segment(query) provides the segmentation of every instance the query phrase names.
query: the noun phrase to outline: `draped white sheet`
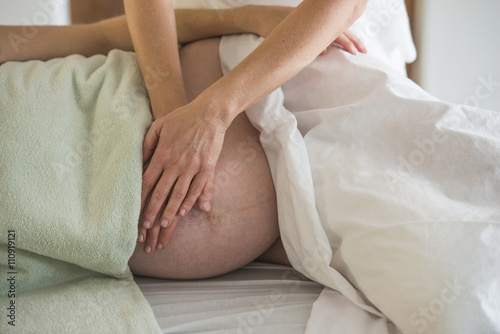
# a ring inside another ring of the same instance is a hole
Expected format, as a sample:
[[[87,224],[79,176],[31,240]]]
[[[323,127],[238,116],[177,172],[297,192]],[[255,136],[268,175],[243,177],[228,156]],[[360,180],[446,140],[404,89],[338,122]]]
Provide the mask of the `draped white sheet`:
[[[250,119],[261,132],[261,141],[267,154],[277,193],[281,236],[287,253],[294,267],[310,278],[340,292],[360,308],[387,321],[378,333],[394,331],[393,322],[403,333],[500,333],[500,245],[500,113],[442,102],[428,94],[408,79],[370,55],[353,56],[336,48],[330,48],[328,52],[279,89],[246,111]],[[250,35],[223,37],[220,49],[224,72],[234,67],[260,43],[261,39]],[[330,308],[314,306],[307,334],[328,333],[335,320]],[[329,304],[327,289],[317,303]],[[323,326],[320,332],[317,323],[332,324]]]

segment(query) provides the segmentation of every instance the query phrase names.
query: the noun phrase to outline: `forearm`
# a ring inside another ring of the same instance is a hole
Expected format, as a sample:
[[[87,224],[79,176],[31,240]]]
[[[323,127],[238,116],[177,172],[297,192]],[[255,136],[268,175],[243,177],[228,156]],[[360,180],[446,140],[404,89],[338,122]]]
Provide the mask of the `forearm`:
[[[247,21],[251,11],[251,7],[247,6],[239,8],[218,10],[206,10],[178,9],[175,11],[177,27],[178,43],[184,44],[202,39],[230,34],[249,32],[255,32]]]
[[[89,56],[100,53],[108,48],[107,41],[99,35],[99,31],[95,25],[73,25],[71,26],[0,26],[0,63],[13,60],[18,61],[23,61],[35,59],[40,60],[48,60],[53,58],[66,56],[72,54],[80,54],[85,56]]]
[[[258,10],[258,7],[247,6],[242,8],[222,10],[176,10],[174,18],[171,4],[163,0],[154,2],[139,3],[135,0],[126,0],[125,5],[127,12],[127,21],[103,23],[101,29],[103,33],[114,47],[125,49],[132,43],[137,55],[145,80],[152,105],[153,115],[157,118],[187,103],[177,49],[177,42],[182,44],[209,37],[245,32],[255,32],[257,26],[249,21],[252,11]],[[124,32],[129,31],[129,35]]]
[[[255,15],[262,14],[266,8],[261,6],[246,6],[237,8],[216,10],[204,9],[175,9],[175,17],[177,36],[177,40],[179,44],[186,44],[198,40],[230,34],[245,33],[259,33],[258,29],[259,25],[251,18]],[[108,51],[112,49],[133,50],[133,45],[129,30],[128,22],[125,16],[121,16],[96,23],[100,30],[107,40],[108,46]]]
[[[151,103],[153,113],[155,120],[187,103],[187,98],[184,87],[179,57],[174,12],[171,1],[161,0],[150,0],[146,1],[136,0],[124,0],[126,15],[130,34],[140,67],[144,76]]]
[[[105,54],[114,49],[129,51],[135,51],[125,15],[90,24],[63,26],[0,26],[0,64],[9,60],[22,61],[35,59],[44,60],[75,54],[90,56],[97,54]],[[240,8],[217,10],[179,9],[175,10],[177,33],[177,39],[180,44],[184,44],[202,39],[229,34],[244,33],[261,33],[258,18],[267,22],[280,19],[279,10],[274,12],[263,6],[245,6]],[[283,17],[288,13],[283,10]]]
[[[202,105],[207,105],[211,113],[228,124],[241,112],[280,86],[314,60],[322,50],[326,48],[332,41],[351,26],[364,10],[366,0],[305,0],[280,24],[256,50],[225,76],[210,87],[196,99]]]

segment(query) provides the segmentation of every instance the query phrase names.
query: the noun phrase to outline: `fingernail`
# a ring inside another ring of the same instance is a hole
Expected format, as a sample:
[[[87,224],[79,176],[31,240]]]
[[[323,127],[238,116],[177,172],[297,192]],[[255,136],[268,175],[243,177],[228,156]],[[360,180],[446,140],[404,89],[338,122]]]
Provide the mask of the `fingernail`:
[[[168,227],[169,225],[169,221],[167,219],[163,219],[161,222],[161,226],[164,227]]]
[[[141,244],[144,240],[144,236],[145,235],[141,234],[139,236],[139,242],[141,242]]]
[[[179,214],[182,216],[185,216],[186,212],[186,210],[185,209],[181,209]]]
[[[203,210],[208,211],[210,211],[210,203],[208,202],[204,202],[202,205]]]
[[[160,250],[163,248],[163,245],[160,243],[157,244],[157,249]]]
[[[144,220],[143,227],[147,229],[151,228],[153,224],[149,221],[146,220],[145,222]]]
[[[149,246],[148,245],[145,249],[146,254],[147,253],[150,253],[151,251],[151,247]]]

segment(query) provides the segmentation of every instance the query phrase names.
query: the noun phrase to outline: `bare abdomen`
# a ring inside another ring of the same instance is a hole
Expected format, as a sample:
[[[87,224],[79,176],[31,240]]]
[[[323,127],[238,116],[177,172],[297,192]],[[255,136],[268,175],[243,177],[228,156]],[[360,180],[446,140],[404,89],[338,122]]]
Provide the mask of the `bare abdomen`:
[[[180,219],[169,243],[165,249],[148,255],[143,252],[144,244],[138,244],[129,262],[132,272],[137,275],[168,278],[198,278],[214,276],[231,271],[251,261],[268,249],[279,236],[277,217],[276,197],[267,160],[258,139],[259,134],[249,121],[245,114],[240,114],[233,122],[226,133],[224,144],[216,169],[212,212],[207,214],[194,207],[187,216]],[[218,54],[218,38],[194,43],[184,48],[181,52],[184,77],[189,97],[193,98],[222,75]]]

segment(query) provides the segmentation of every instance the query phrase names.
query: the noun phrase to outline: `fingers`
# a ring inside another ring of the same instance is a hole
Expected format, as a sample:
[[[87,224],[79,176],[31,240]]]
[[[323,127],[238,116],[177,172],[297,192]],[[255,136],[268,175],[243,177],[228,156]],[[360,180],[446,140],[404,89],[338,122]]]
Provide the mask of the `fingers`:
[[[146,230],[147,236],[144,247],[144,252],[147,254],[152,254],[157,250],[161,250],[165,248],[169,242],[175,230],[175,228],[179,219],[176,217],[168,228],[163,228],[157,222],[150,230]]]
[[[157,127],[155,122],[153,122],[150,128],[147,133],[143,142],[143,164],[145,163],[150,159],[154,152],[159,140],[159,128]]]
[[[191,181],[193,175],[185,173],[178,178],[176,183],[172,191],[171,197],[169,199],[166,207],[163,212],[162,217],[160,221],[160,225],[164,227],[168,227],[175,217],[179,211],[179,209],[186,196],[188,192],[192,193],[193,192],[190,188]],[[199,194],[194,193],[193,196],[199,196]],[[188,210],[184,212],[184,216]]]
[[[197,199],[199,199],[200,207],[204,212],[209,212],[211,208],[211,204],[213,188],[213,181],[215,172],[213,168],[207,171],[196,173],[194,169],[181,175],[175,180],[177,173],[171,173],[167,171],[162,172],[160,168],[155,169],[156,163],[154,156],[151,163],[143,176],[143,183],[141,199],[142,223],[142,228],[148,229],[152,228],[162,207],[166,202],[166,206],[162,213],[160,225],[167,228],[177,215],[185,216],[193,206]],[[154,184],[159,177],[160,179],[155,187]]]
[[[147,254],[151,254],[156,250],[158,246],[158,242],[160,233],[161,233],[162,227],[160,226],[158,221],[156,221],[154,225],[148,230],[141,226],[141,224],[140,223],[139,231],[144,233],[144,252]],[[162,210],[166,207],[162,205],[161,210]],[[161,247],[164,248],[163,244]]]
[[[204,187],[202,192],[198,199],[198,204],[201,210],[205,212],[210,212],[213,194],[213,192],[214,174],[212,174],[210,179],[209,179]]]
[[[147,232],[147,231],[139,222],[138,233],[138,237],[137,242],[142,243],[146,240]]]
[[[160,231],[157,244],[156,247],[157,250],[161,250],[165,248],[169,242],[175,230],[175,228],[179,220],[177,216],[173,221],[169,228],[162,228]]]
[[[197,199],[199,206],[202,211],[209,212],[211,208],[213,181],[214,176],[208,176],[208,173],[202,174],[204,173],[200,173],[194,180],[190,187],[189,192],[182,204],[178,214],[181,216],[185,216],[193,206]]]
[[[158,199],[167,192],[166,188],[169,183],[162,178],[149,199],[148,205],[143,217],[143,224],[139,223],[139,233],[138,242],[145,242],[144,251],[148,254],[153,253],[156,249],[160,250],[165,248],[169,241],[173,233],[178,220],[177,211],[182,216],[186,215],[198,199],[200,208],[207,213],[211,210],[211,204],[213,193],[214,172],[206,172],[197,174],[191,185],[190,175],[184,175],[178,178],[168,202],[165,207],[165,202]],[[158,209],[163,211],[162,219],[156,220]],[[155,224],[150,226],[149,223],[157,221]],[[182,208],[178,209],[182,202]],[[146,222],[149,222],[147,226],[151,227],[146,227]],[[155,195],[158,189],[158,195]]]
[[[149,254],[153,253],[156,249],[161,228],[161,227],[157,222],[152,228],[147,231],[147,238],[145,242],[144,251],[145,253]]]
[[[340,35],[334,42],[339,45],[348,52],[354,55],[357,55],[358,51],[363,53],[367,53],[367,51],[364,45],[359,39],[358,37],[349,31],[346,31],[346,32]]]
[[[169,194],[174,182],[174,180],[168,177],[167,173],[163,173],[160,179],[154,188],[146,208],[144,209],[142,217],[142,226],[147,229],[151,228],[156,220],[157,216],[164,204]],[[153,170],[150,175],[148,172],[151,168],[153,164],[152,164],[143,176],[143,187],[142,192],[145,197],[151,191],[154,180],[159,178],[158,171]],[[167,228],[168,222],[161,221],[161,225]]]
[[[137,242],[142,243],[143,243],[146,241],[147,235],[147,229],[145,229],[142,225],[142,217],[140,217],[138,223],[138,237]],[[150,197],[149,195],[147,201],[149,202]]]
[[[341,34],[335,41],[335,43],[339,44],[342,47],[348,52],[354,55],[357,55],[357,49],[353,42],[344,34]]]
[[[190,211],[197,199],[198,199],[201,210],[207,212],[211,211],[211,205],[213,189],[214,170],[209,170],[197,174],[191,182],[191,178],[188,174],[179,178],[174,188],[162,217],[162,222],[166,221],[171,222],[177,214],[184,216]],[[165,226],[163,223],[160,225]]]
[[[158,181],[162,175],[163,171],[163,167],[161,163],[155,159],[154,155],[150,162],[147,166],[142,178],[141,201],[141,213],[146,205],[146,201],[150,195],[151,192],[156,185]]]
[[[199,207],[206,212],[211,211],[211,205],[213,190],[214,172],[210,176],[206,172],[204,176],[201,172],[195,178],[190,187],[189,182],[189,177],[184,176],[178,179],[168,203],[164,209],[164,213],[161,219],[157,220],[155,224],[147,231],[143,225],[139,224],[139,237],[138,241],[145,240],[144,252],[151,255],[156,249],[161,250],[165,248],[173,234],[179,218],[176,214],[176,206],[174,202],[182,202],[182,209],[185,216],[192,207],[198,198]],[[167,218],[170,222],[166,228],[162,226],[159,222],[163,222]],[[155,196],[153,192],[149,201],[154,201]],[[168,205],[172,204],[173,209],[169,209]],[[186,197],[186,193],[188,187],[190,191]],[[148,202],[148,209],[150,204]]]
[[[352,42],[352,43],[356,48],[359,52],[366,53],[367,53],[366,47],[364,45],[358,37],[354,34],[348,30],[343,34]]]

